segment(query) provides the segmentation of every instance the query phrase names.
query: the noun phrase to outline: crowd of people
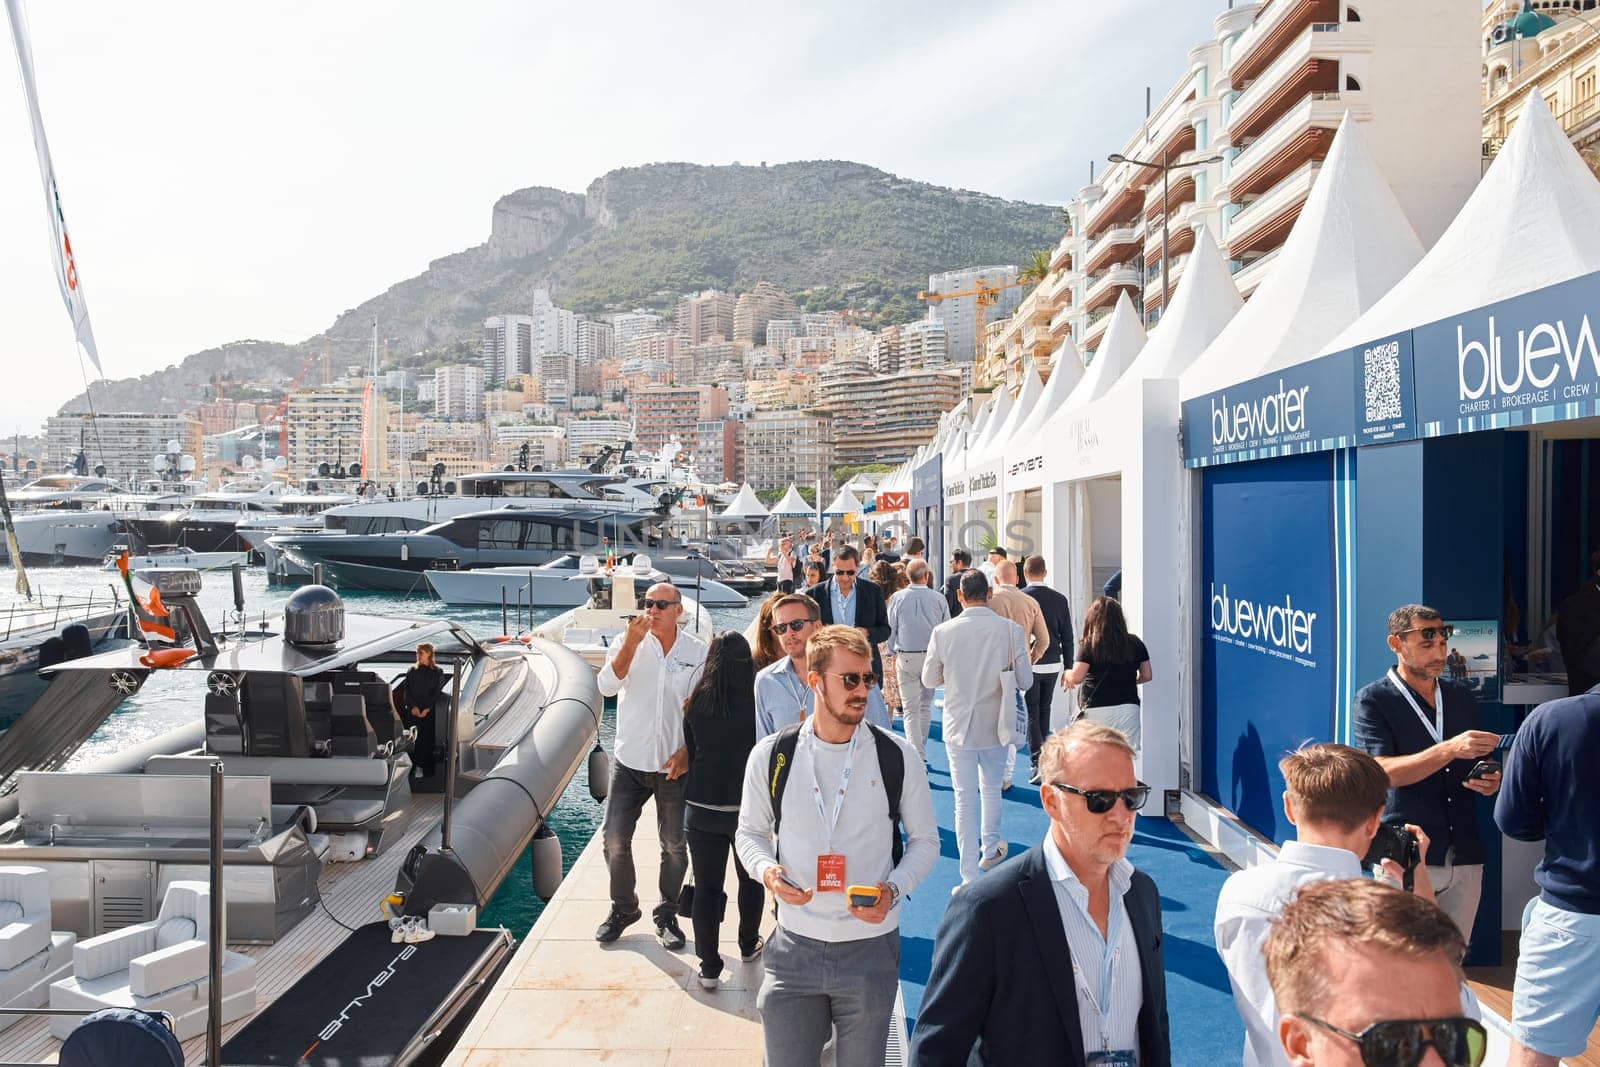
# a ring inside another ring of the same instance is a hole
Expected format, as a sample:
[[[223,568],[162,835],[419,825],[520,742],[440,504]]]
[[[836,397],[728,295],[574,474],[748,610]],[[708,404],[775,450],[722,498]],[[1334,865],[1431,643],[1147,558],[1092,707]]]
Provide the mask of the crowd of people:
[[[964,548],[952,552],[941,584],[921,541],[784,537],[773,553],[779,584],[747,633],[719,633],[706,642],[680,629],[681,597],[670,583],[652,587],[599,674],[601,692],[617,698],[615,758],[602,831],[612,906],[595,939],[610,944],[641,917],[631,840],[646,800],[654,797],[662,858],[652,924],[668,950],[686,947],[680,913],[690,920],[701,988],[716,990],[727,966],[720,943],[728,859],[736,867],[737,957],[763,963],[759,1005],[768,1065],[812,1067],[829,1047],[841,1067],[882,1063],[900,972],[899,906],[929,875],[941,850],[926,762],[934,690],[943,689],[941,737],[948,756],[960,877],[940,923],[909,1057],[914,1064],[1060,1062],[1107,1067],[1171,1063],[1160,892],[1126,855],[1150,789],[1135,775],[1143,729],[1138,687],[1153,677],[1151,655],[1111,594],[1093,599],[1079,632],[1040,555],[1014,561],[998,547],[978,567]],[[1451,629],[1432,608],[1407,604],[1389,617],[1395,667],[1356,695],[1352,746],[1312,743],[1283,757],[1284,813],[1296,834],[1271,861],[1231,875],[1216,905],[1215,936],[1246,1031],[1246,1064],[1481,1064],[1488,1036],[1460,968],[1482,888],[1484,849],[1476,826],[1482,797],[1507,835],[1547,842],[1538,897],[1526,913],[1512,1024],[1518,1064],[1546,1064],[1581,1051],[1600,1012],[1600,804],[1590,780],[1600,764],[1600,694],[1554,702],[1533,713],[1499,765],[1500,736],[1479,729],[1475,700],[1446,678]],[[1008,860],[1000,803],[1023,752],[1049,824],[1042,841]],[[777,921],[764,942],[760,930],[769,893]]]

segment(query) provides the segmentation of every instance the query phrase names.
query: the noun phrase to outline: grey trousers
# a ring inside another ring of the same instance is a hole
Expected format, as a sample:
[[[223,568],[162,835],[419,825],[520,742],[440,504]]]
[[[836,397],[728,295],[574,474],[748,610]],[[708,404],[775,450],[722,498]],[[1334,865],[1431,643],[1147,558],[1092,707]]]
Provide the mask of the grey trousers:
[[[659,877],[660,901],[653,910],[653,919],[658,923],[674,917],[688,864],[684,819],[686,775],[668,781],[664,772],[639,772],[615,761],[601,829],[604,856],[609,870],[610,894],[613,907],[628,911],[639,908],[632,846],[635,828],[646,801],[654,795],[661,854]]]
[[[765,975],[756,1000],[763,1024],[766,1067],[817,1067],[828,1038],[836,1032],[835,1059],[836,1067],[880,1067],[884,1062],[889,1027],[898,986],[900,941],[898,929],[873,938],[842,942],[825,942],[793,934],[775,926],[763,954]]]

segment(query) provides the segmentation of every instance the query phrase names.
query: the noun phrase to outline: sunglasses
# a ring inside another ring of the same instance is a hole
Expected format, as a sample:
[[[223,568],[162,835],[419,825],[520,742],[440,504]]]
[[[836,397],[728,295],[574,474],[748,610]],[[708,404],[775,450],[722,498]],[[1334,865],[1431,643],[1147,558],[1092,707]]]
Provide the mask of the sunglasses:
[[[858,572],[855,570],[841,570],[835,569],[832,573],[836,576],[855,576]]]
[[[1402,631],[1396,636],[1402,636],[1413,633],[1420,634],[1422,641],[1426,643],[1441,639],[1446,641],[1450,640],[1454,633],[1454,625],[1444,624],[1446,625],[1420,627]]]
[[[783,622],[779,622],[771,626],[772,632],[779,635],[789,632],[797,633],[817,620],[806,618]]]
[[[1464,1016],[1427,1020],[1388,1020],[1374,1023],[1358,1033],[1353,1033],[1307,1015],[1297,1016],[1329,1032],[1356,1042],[1359,1046],[1363,1064],[1373,1067],[1414,1067],[1421,1062],[1428,1047],[1435,1049],[1448,1067],[1477,1067],[1484,1062],[1487,1050],[1487,1032],[1483,1025]]]
[[[1087,810],[1092,814],[1098,815],[1108,813],[1112,808],[1119,797],[1129,811],[1138,811],[1145,805],[1152,788],[1142,783],[1133,788],[1122,790],[1086,790],[1060,782],[1050,782],[1052,786],[1066,793],[1082,796],[1085,800]]]
[[[646,598],[640,599],[640,606],[645,609],[654,609],[664,611],[671,607],[675,606],[680,602],[676,600],[661,600]]]
[[[830,672],[819,672],[839,678],[843,683],[847,691],[853,691],[864,683],[869,689],[877,685],[878,677],[874,672],[846,672],[842,673]]]

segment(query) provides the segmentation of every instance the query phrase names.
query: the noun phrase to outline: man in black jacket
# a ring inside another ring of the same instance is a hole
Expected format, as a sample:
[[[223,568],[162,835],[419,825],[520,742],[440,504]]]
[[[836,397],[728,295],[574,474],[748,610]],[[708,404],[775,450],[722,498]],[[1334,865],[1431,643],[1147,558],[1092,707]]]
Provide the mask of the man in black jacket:
[[[1576,592],[1562,601],[1557,609],[1557,635],[1568,676],[1570,695],[1583,695],[1600,682],[1600,549],[1590,558],[1591,572],[1589,580]]]
[[[971,566],[971,555],[966,549],[956,549],[951,553],[950,572],[946,578],[943,588],[952,619],[960,615],[962,607],[958,597],[961,573]]]
[[[1044,842],[956,892],[939,927],[927,990],[910,1049],[913,1067],[1047,1062],[1086,1067],[1090,1062],[1165,1067],[1171,1062],[1159,895],[1154,882],[1125,859],[1138,809],[1150,792],[1135,779],[1132,750],[1120,731],[1083,719],[1050,737],[1043,748],[1043,803],[1051,824]],[[1087,985],[1092,1010],[1081,1013],[1077,971]]]
[[[1050,643],[1042,658],[1033,664],[1034,679],[1026,695],[1028,718],[1028,742],[1032,765],[1038,769],[1043,744],[1049,734],[1053,697],[1063,670],[1070,669],[1075,657],[1075,641],[1069,602],[1066,597],[1046,584],[1047,570],[1044,556],[1032,555],[1024,563],[1025,584],[1021,590],[1038,602],[1050,634]],[[1031,784],[1040,783],[1037,770]]]
[[[859,552],[853,546],[843,545],[832,552],[833,578],[804,590],[819,606],[821,625],[839,624],[853,626],[864,631],[872,651],[872,669],[881,680],[883,673],[879,645],[888,640],[890,631],[885,597],[881,589],[871,580],[862,580]]]

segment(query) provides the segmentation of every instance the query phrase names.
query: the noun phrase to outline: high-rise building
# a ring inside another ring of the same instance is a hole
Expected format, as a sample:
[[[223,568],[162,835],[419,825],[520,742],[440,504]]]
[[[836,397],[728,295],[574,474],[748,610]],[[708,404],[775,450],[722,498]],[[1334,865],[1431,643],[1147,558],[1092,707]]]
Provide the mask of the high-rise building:
[[[566,431],[560,426],[520,423],[506,423],[493,428],[490,458],[491,465],[500,468],[509,465],[539,466],[548,469],[564,466],[567,459]]]
[[[724,417],[698,421],[693,448],[693,463],[701,478],[713,483],[743,481],[739,461],[739,445],[740,423],[732,418]]]
[[[768,347],[781,350],[785,349],[787,342],[792,338],[805,335],[801,322],[795,319],[773,319],[768,322],[765,337],[765,342]]]
[[[675,315],[676,334],[691,345],[717,338],[732,338],[736,298],[731,294],[715,290],[706,290],[678,302]]]
[[[845,329],[844,317],[840,312],[831,310],[819,312],[801,314],[801,324],[803,333],[807,336],[833,336]]]
[[[591,460],[605,446],[619,447],[632,440],[633,427],[630,420],[604,417],[569,418],[565,426],[569,459],[574,462]]]
[[[636,429],[635,446],[639,451],[653,453],[669,440],[675,438],[686,448],[692,448],[697,438],[697,426],[699,422],[724,416],[728,413],[728,396],[725,389],[708,386],[650,386],[633,391],[630,398],[633,424]]]
[[[106,478],[125,484],[150,474],[153,460],[168,453],[170,441],[178,441],[180,454],[191,456],[199,463],[203,454],[203,435],[200,421],[187,415],[130,413],[52,415],[46,419],[44,466],[47,472],[70,468],[81,450],[91,471],[104,466]]]
[[[502,314],[485,319],[482,346],[483,381],[488,384],[497,384],[511,377],[528,373],[531,367],[537,336],[537,323],[532,315]]]
[[[615,315],[612,319],[616,343],[619,347],[638,337],[660,332],[663,319],[661,315],[641,310]]]
[[[435,392],[434,409],[436,417],[454,419],[482,419],[485,411],[482,368],[472,365],[460,364],[442,367],[435,370],[434,377]]]
[[[554,352],[577,354],[579,317],[573,311],[553,305],[546,290],[537,289],[533,292],[534,348],[534,352],[540,354]]]
[[[578,365],[582,369],[593,367],[602,362],[613,358],[615,353],[615,331],[612,324],[598,320],[582,319],[577,324],[577,340],[576,353]]]
[[[744,467],[742,478],[757,490],[780,489],[792,482],[802,485],[831,482],[834,468],[834,433],[831,419],[827,414],[797,408],[755,412],[745,420],[740,433],[740,450]]]
[[[799,309],[792,297],[770,282],[761,281],[750,291],[740,295],[735,306],[733,336],[735,340],[749,341],[754,344],[766,344],[766,325],[773,319],[799,319]]]
[[[288,448],[287,459],[289,478],[299,480],[312,476],[322,463],[347,466],[366,459],[367,470],[380,476],[390,469],[387,453],[387,400],[380,394],[373,398],[375,429],[365,431],[367,400],[364,389],[356,386],[323,386],[296,391],[288,398],[285,417]],[[375,458],[368,454],[374,433],[383,453]]]
[[[978,354],[975,330],[976,295],[950,297],[930,304],[926,319],[944,325],[949,359],[955,362],[973,362]],[[950,271],[929,276],[928,292],[949,294],[971,292],[979,281],[990,287],[1005,286],[1015,282],[1020,269],[1015,266],[999,265]],[[985,324],[1007,318],[1020,302],[1022,294],[1017,287],[1000,289],[994,296],[996,301],[985,309]]]
[[[823,372],[819,385],[816,406],[831,413],[833,421],[835,463],[840,466],[880,463],[898,464],[910,458],[920,446],[932,438],[943,415],[961,401],[961,374],[954,366],[939,370],[905,369],[889,375],[870,375],[860,363]]]
[[[631,337],[625,341],[619,342],[619,357],[626,362],[634,359],[660,361],[670,364],[679,349],[679,338],[669,333],[657,331]]]

